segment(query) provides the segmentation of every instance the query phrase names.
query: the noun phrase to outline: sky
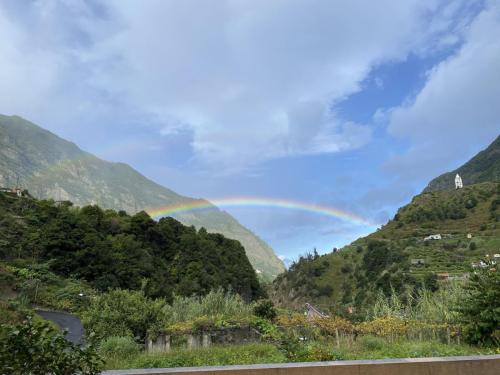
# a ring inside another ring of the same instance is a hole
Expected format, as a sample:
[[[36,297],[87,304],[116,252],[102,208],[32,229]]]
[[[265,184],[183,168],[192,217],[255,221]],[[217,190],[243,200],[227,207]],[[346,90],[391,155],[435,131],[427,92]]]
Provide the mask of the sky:
[[[271,207],[222,207],[271,245],[277,254],[292,259],[315,248],[324,254],[378,228],[437,175],[458,167],[494,140],[500,129],[500,0],[381,0],[377,1],[291,0],[155,0],[141,1],[1,0],[0,5],[0,114],[19,115],[73,142],[104,159],[128,163],[149,178],[184,195],[218,200],[239,197],[288,200],[340,210],[365,219],[361,222],[299,210]]]

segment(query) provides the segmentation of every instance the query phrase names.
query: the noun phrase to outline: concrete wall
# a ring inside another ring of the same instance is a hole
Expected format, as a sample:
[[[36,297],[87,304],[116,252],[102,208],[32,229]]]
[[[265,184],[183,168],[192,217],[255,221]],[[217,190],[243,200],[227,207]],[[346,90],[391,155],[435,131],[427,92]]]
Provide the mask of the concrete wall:
[[[243,327],[239,328],[229,328],[194,334],[176,335],[178,337],[184,336],[187,340],[186,346],[191,349],[201,347],[207,347],[213,344],[220,344],[224,345],[233,344],[239,344],[260,342],[261,336],[259,332],[250,327]],[[172,346],[172,336],[161,333],[155,339],[147,338],[146,341],[146,350],[149,352],[169,352]]]
[[[175,374],[182,375],[500,375],[500,355],[492,355],[490,356],[478,356],[435,358],[400,359],[366,361],[346,361],[278,364],[268,365],[230,366],[210,367],[155,369],[123,370],[106,371],[102,375],[171,375]]]

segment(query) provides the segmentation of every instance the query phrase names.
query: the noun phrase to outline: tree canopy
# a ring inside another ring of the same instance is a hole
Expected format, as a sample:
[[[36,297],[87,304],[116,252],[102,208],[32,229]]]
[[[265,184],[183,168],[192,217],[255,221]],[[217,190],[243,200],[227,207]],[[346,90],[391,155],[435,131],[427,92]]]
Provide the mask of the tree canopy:
[[[221,288],[238,293],[247,301],[263,296],[263,291],[242,246],[238,241],[229,239],[220,234],[209,233],[204,229],[197,230],[193,227],[188,227],[169,217],[154,221],[144,211],[131,216],[122,211],[104,210],[97,206],[75,207],[69,202],[58,203],[48,200],[39,201],[31,198],[18,198],[0,192],[0,259],[9,260],[20,258],[30,259],[34,262],[48,262],[50,269],[57,274],[86,280],[99,290],[104,291],[118,288],[144,291],[146,296],[171,299],[173,295],[203,295],[214,289]]]

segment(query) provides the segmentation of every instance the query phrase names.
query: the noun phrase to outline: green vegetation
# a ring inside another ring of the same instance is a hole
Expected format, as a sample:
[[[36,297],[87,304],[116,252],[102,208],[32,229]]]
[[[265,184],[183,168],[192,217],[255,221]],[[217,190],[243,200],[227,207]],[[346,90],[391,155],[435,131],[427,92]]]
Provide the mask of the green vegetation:
[[[496,346],[500,347],[500,275],[498,267],[490,263],[488,269],[479,271],[473,274],[470,281],[465,287],[466,293],[460,298],[457,309],[461,322],[464,327],[466,337],[469,342],[473,344]]]
[[[244,302],[240,296],[230,293],[224,293],[221,289],[210,293],[202,297],[179,297],[175,298],[172,304],[165,306],[164,310],[165,322],[164,328],[172,332],[187,332],[208,329],[229,327],[233,326],[248,325],[252,318],[252,305]]]
[[[424,191],[429,192],[450,189],[454,189],[454,179],[456,174],[458,173],[462,176],[464,184],[468,185],[491,181],[500,181],[500,160],[499,156],[500,150],[500,135],[488,148],[482,151],[461,167],[453,171],[444,174],[432,180]]]
[[[49,271],[59,276],[88,282],[93,288],[102,291],[118,288],[143,291],[148,297],[165,297],[170,300],[176,295],[203,295],[217,288],[235,291],[248,301],[264,294],[240,243],[218,234],[211,234],[202,228],[198,232],[192,227],[187,227],[172,218],[164,218],[156,222],[143,212],[130,216],[122,211],[103,210],[97,206],[74,208],[69,201],[58,205],[51,201],[40,201],[27,197],[19,198],[0,192],[0,259],[13,264],[20,261],[31,266],[10,270],[30,284],[24,287],[30,300],[34,302],[39,298],[39,285],[48,281],[52,276]],[[75,298],[78,294],[75,289],[81,285],[66,284],[66,291],[59,289],[59,293],[72,293]]]
[[[75,144],[60,138],[53,134],[18,116],[0,116],[0,187],[15,187],[19,177],[21,186],[30,191],[33,196],[42,199],[71,200],[75,205],[82,206],[97,203],[100,207],[136,213],[139,210],[153,209],[169,205],[178,206],[195,203],[195,199],[182,196],[169,189],[159,185],[148,179],[126,164],[107,162],[79,149]],[[189,226],[194,225],[197,229],[206,228],[209,233],[221,233],[226,237],[241,242],[253,267],[262,271],[263,279],[270,280],[285,269],[283,264],[276,256],[271,248],[257,236],[239,223],[227,213],[214,207],[205,210],[195,211],[177,215],[178,220]]]
[[[386,297],[390,296],[393,290],[402,298],[420,293],[421,288],[434,291],[455,279],[462,280],[470,275],[472,263],[476,265],[498,253],[500,248],[500,192],[500,183],[485,182],[458,190],[426,193],[415,197],[410,204],[400,209],[393,219],[377,231],[366,237],[355,241],[341,250],[325,255],[310,254],[302,257],[275,280],[269,293],[273,300],[280,306],[296,308],[307,302],[312,303],[324,310],[343,316],[348,315],[348,309],[353,308],[357,319],[365,319],[368,313],[367,307],[373,305],[381,290]],[[423,240],[431,234],[441,234],[441,240]]]
[[[100,366],[99,355],[104,359],[106,368],[163,367],[361,359],[477,354],[498,352],[500,343],[500,273],[494,257],[500,247],[500,183],[484,182],[458,190],[430,192],[415,197],[409,205],[402,207],[391,221],[374,233],[328,255],[319,256],[316,251],[302,257],[270,286],[270,300],[262,299],[265,295],[240,243],[220,235],[186,226],[169,217],[154,222],[144,211],[131,216],[122,211],[104,210],[96,206],[75,207],[69,202],[40,201],[27,196],[21,198],[8,193],[0,194],[0,323],[5,323],[0,330],[0,354],[1,372],[20,373],[35,360],[40,364],[37,372],[95,374]],[[76,313],[83,319],[90,345],[80,348],[66,342],[50,325],[25,319],[32,311],[33,305]],[[228,346],[219,344],[204,348],[186,349],[185,345],[206,345],[225,330],[233,334],[239,330],[260,333],[260,342]],[[145,353],[145,340],[165,340],[168,335],[172,350],[165,353]],[[301,312],[304,302],[314,303],[331,316],[308,320]],[[440,233],[440,239],[424,240],[427,236]],[[12,353],[7,349],[13,345],[19,349]]]
[[[140,347],[132,337],[128,336],[112,336],[102,341],[99,347],[99,352],[103,357],[108,358],[129,358],[138,355],[140,352]]]
[[[269,343],[262,343],[226,346],[217,346],[189,350],[185,349],[175,349],[167,353],[140,353],[127,356],[115,355],[105,355],[107,369],[150,368],[222,365],[239,365],[261,363],[307,362],[316,361],[339,360],[402,358],[432,357],[492,354],[493,350],[454,344],[449,345],[436,341],[400,340],[392,342],[372,336],[365,336],[347,346],[343,346],[339,349],[331,342],[309,342],[287,347],[288,351],[283,347],[278,347]]]
[[[6,325],[0,326],[0,374],[25,375],[28,368],[30,374],[43,374],[66,375],[70,374],[93,375],[100,373],[102,363],[93,344],[82,347],[72,344],[66,340],[62,334],[55,332],[51,326],[44,322],[35,322],[30,318],[14,326]]]
[[[83,322],[88,332],[94,332],[99,339],[103,341],[115,337],[125,337],[132,338],[143,344],[147,335],[155,337],[159,332],[167,332],[175,334],[180,334],[232,327],[248,326],[253,323],[255,317],[252,313],[254,305],[246,303],[239,295],[225,292],[220,289],[201,297],[184,297],[176,296],[170,304],[163,299],[151,299],[147,297],[140,291],[115,290],[101,294],[92,299],[88,308],[82,311]]]
[[[223,346],[216,346],[208,348],[202,348],[194,350],[182,349],[175,349],[168,353],[142,353],[131,357],[114,356],[106,357],[106,368],[111,369],[146,368],[155,368],[176,367],[199,366],[234,365],[239,365],[261,363],[282,363],[286,361],[286,357],[272,344],[247,344],[243,345]]]
[[[95,332],[99,339],[106,339],[112,337],[134,337],[143,342],[150,327],[158,325],[164,315],[163,309],[166,305],[162,299],[154,300],[145,297],[143,291],[114,290],[107,293],[104,293],[93,298],[88,309],[83,312],[83,322],[86,328],[90,331]]]
[[[276,318],[278,313],[275,307],[273,302],[270,300],[262,300],[256,304],[253,311],[256,316],[265,319],[273,321]]]

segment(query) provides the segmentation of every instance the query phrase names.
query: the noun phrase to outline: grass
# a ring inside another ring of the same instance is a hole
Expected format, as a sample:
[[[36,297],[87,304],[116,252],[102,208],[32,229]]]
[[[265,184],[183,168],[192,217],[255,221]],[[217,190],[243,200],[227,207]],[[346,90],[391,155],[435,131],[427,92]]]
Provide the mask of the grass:
[[[392,343],[389,343],[382,340],[376,343],[372,340],[360,340],[344,353],[344,359],[376,359],[399,358],[437,357],[493,354],[493,349],[485,349],[462,345],[453,344],[449,345],[434,341],[411,341],[403,340]]]
[[[262,343],[228,346],[213,346],[209,348],[191,349],[174,349],[168,353],[140,353],[136,355],[126,357],[106,357],[106,369],[155,368],[230,365],[237,365],[267,363],[285,363],[290,361],[282,351],[272,344]],[[323,360],[350,360],[373,359],[400,358],[436,357],[490,354],[495,354],[495,349],[484,349],[465,345],[445,344],[435,341],[414,341],[402,340],[391,343],[378,337],[367,336],[359,338],[356,342],[337,349],[333,343],[319,342],[304,344],[296,358],[303,362]]]
[[[274,345],[268,344],[246,344],[244,345],[222,346],[215,346],[208,348],[202,348],[193,350],[185,349],[174,349],[168,353],[141,353],[135,356],[126,358],[120,357],[110,357],[106,358],[106,369],[154,368],[180,367],[203,366],[230,365],[239,365],[261,363],[281,363],[286,361],[286,357]]]

